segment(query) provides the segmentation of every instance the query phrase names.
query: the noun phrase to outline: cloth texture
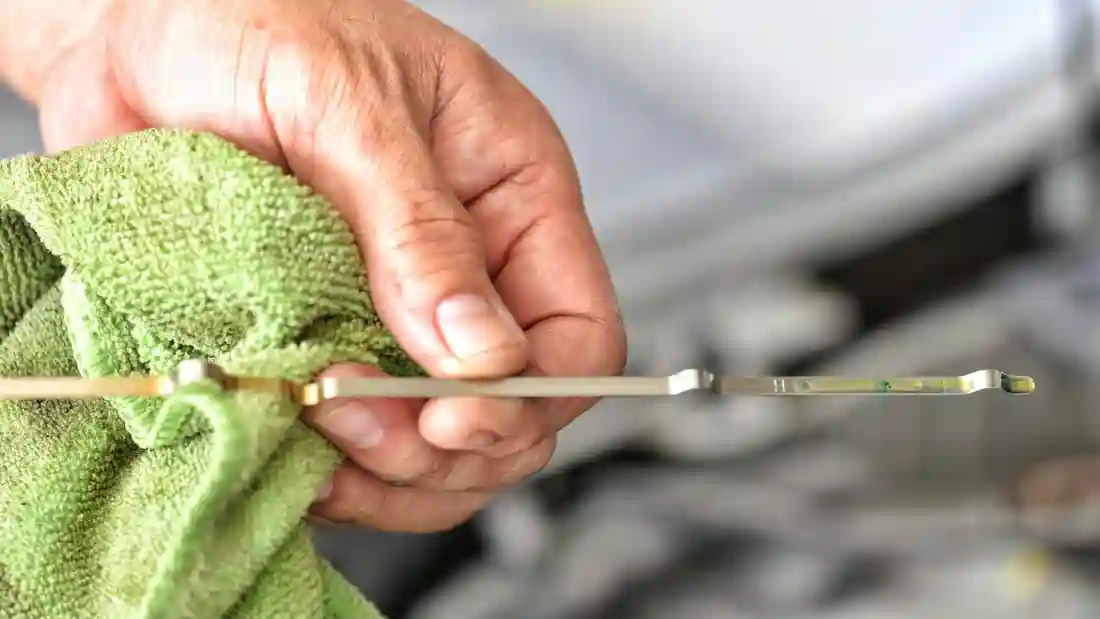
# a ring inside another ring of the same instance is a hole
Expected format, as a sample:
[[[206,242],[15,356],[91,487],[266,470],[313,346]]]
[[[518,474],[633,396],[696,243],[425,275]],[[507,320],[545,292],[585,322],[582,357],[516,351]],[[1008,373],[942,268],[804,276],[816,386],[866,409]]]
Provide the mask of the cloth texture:
[[[359,253],[349,229],[328,203],[284,173],[210,134],[153,129],[50,156],[26,156],[0,162],[0,376],[111,376],[167,373],[185,359],[208,359],[230,372],[306,381],[333,362],[351,361],[375,365],[395,375],[421,375],[374,314]],[[378,611],[314,551],[304,517],[317,492],[342,459],[337,450],[299,420],[299,407],[272,394],[222,392],[214,384],[194,384],[167,398],[0,402],[0,617],[28,619],[321,618],[378,618]]]

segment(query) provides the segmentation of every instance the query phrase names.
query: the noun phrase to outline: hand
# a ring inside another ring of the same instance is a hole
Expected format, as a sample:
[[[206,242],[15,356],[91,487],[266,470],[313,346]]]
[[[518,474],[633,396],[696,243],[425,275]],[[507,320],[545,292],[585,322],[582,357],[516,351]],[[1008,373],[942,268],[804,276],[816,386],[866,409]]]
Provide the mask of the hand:
[[[522,85],[474,44],[402,0],[113,0],[95,26],[46,65],[35,90],[46,146],[53,151],[148,127],[179,127],[216,132],[256,155],[283,166],[330,199],[348,219],[364,254],[376,308],[402,345],[434,376],[493,377],[516,374],[605,375],[622,371],[626,344],[607,271],[585,215],[571,156],[548,114]],[[589,399],[540,402],[466,399],[445,401],[369,400],[336,403],[308,411],[304,417],[349,456],[313,512],[326,519],[400,531],[439,531],[463,522],[484,505],[493,491],[521,480],[544,466],[553,452],[556,432],[593,404]],[[344,366],[330,369],[329,374],[377,375],[377,369]]]

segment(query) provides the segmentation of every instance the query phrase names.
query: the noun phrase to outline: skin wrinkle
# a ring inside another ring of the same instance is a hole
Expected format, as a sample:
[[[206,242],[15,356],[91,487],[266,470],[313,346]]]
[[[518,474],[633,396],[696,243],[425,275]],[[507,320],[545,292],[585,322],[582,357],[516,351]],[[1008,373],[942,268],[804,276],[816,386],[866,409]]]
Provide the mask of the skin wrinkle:
[[[394,230],[394,238],[386,248],[386,251],[400,251],[425,244],[433,243],[432,239],[441,239],[452,236],[448,233],[457,225],[461,227],[471,235],[477,235],[478,231],[472,222],[464,218],[451,215],[434,216],[425,214],[412,217]],[[439,190],[430,190],[410,200],[415,204],[429,205],[450,197]],[[444,228],[445,235],[441,235],[431,232],[431,228],[438,227]],[[474,261],[482,261],[483,255],[477,254]],[[425,206],[417,210],[417,212],[430,210]]]
[[[334,46],[343,62],[341,69],[351,77],[350,89],[362,96],[364,89],[374,96],[366,98],[386,103],[383,109],[394,110],[424,109],[426,103],[415,95],[414,80],[408,74],[406,67],[415,65],[407,55],[400,52],[397,48],[387,45],[378,37],[373,37],[365,41],[355,42],[355,38],[329,33],[329,43]],[[414,126],[426,129],[427,123],[419,121],[410,114],[405,120],[411,121]],[[353,108],[357,106],[340,106]]]
[[[267,87],[269,56],[265,54],[261,54],[260,64],[257,70],[259,75],[255,97],[255,103],[259,111],[260,128],[269,143],[274,145],[274,151],[266,156],[260,155],[264,159],[289,171],[290,166],[286,152],[275,126],[272,113],[268,106]],[[249,32],[262,32],[255,29],[249,23],[241,28],[240,40],[236,62],[236,75],[242,75],[245,58],[256,47],[248,44]],[[239,97],[239,84],[245,81],[238,77],[234,82],[234,107],[240,108]]]
[[[523,482],[525,478],[535,475],[544,469],[550,462],[556,446],[556,436],[552,435],[522,452],[513,462],[512,466],[507,468],[502,474],[503,486],[508,487],[513,487]]]
[[[246,23],[240,28],[238,38],[234,67],[234,79],[232,85],[232,101],[234,109],[242,109],[240,98],[240,85],[244,76],[242,65],[244,61],[246,40],[249,27]]]
[[[397,487],[407,487],[417,480],[434,478],[438,472],[443,469],[444,465],[441,459],[431,459],[427,465],[414,469],[409,466],[403,474],[375,472],[376,477],[385,483]]]
[[[504,490],[516,487],[528,478],[544,469],[549,464],[556,446],[556,438],[552,437],[542,440],[508,460],[506,465],[497,468],[498,481],[491,486],[477,484],[453,485],[443,489],[447,492],[490,492]]]
[[[272,111],[272,101],[269,87],[271,67],[271,55],[264,55],[260,76],[260,107],[263,120],[278,147],[280,163],[288,169],[294,170],[296,178],[305,185],[312,188],[317,168],[316,131],[316,124],[300,122],[300,114],[296,108],[289,113],[289,128],[282,132]]]
[[[473,489],[473,483],[465,483],[467,479],[475,479],[480,477],[479,473],[485,468],[483,458],[448,458],[447,464],[430,472],[427,477],[439,479],[439,487],[445,491],[464,491]]]
[[[550,221],[551,215],[544,213],[533,214],[531,219],[523,225],[511,240],[504,246],[499,260],[488,263],[488,271],[495,286],[499,284],[498,280],[507,265],[512,263],[516,252],[520,250],[520,246],[537,235],[540,227],[544,228]],[[526,330],[537,324],[537,320],[533,322],[529,321],[520,322],[520,327]]]
[[[424,256],[415,268],[404,271],[408,263],[399,263],[393,277],[400,296],[411,300],[421,297],[423,293],[411,291],[431,290],[442,297],[467,291],[448,287],[444,280],[448,279],[457,267],[482,268],[485,262],[483,254],[477,251],[478,243],[467,243],[468,253],[462,255],[448,254],[437,249],[452,244],[454,225],[459,225],[472,236],[478,234],[470,222],[442,217],[425,216],[412,219],[397,228],[385,251],[399,252],[415,249]],[[440,228],[446,233],[442,236],[436,233]],[[427,256],[431,257],[430,264],[424,265],[429,261]]]
[[[528,177],[537,169],[538,163],[532,160],[518,161],[511,160],[506,156],[507,144],[498,143],[496,153],[470,152],[467,157],[485,160],[491,167],[479,171],[479,177],[451,178],[456,197],[470,212],[474,212],[481,203],[491,198],[500,190],[515,185],[528,185]],[[459,123],[459,128],[451,128],[451,136],[434,136],[432,142],[433,152],[445,152],[451,148],[461,148],[462,143],[479,141],[477,133],[485,123],[485,119],[475,114],[463,120],[447,120]],[[444,174],[456,175],[454,171],[444,169]],[[523,208],[523,205],[513,205],[512,208]]]
[[[430,142],[432,134],[432,118],[438,103],[438,70],[431,67],[426,53],[403,50],[400,53],[402,59],[401,66],[406,67],[406,71],[401,74],[405,102],[411,110],[415,110],[415,125],[419,132],[424,143]]]
[[[499,183],[479,197],[476,203],[467,206],[474,215],[483,210],[490,210],[489,205],[502,199],[494,194],[497,187],[516,192],[537,193],[531,189],[540,185],[554,187],[554,182],[545,180],[556,175],[543,169],[541,175],[536,167],[522,168],[509,178],[512,183]],[[509,243],[499,253],[500,259],[489,264],[489,271],[495,285],[499,285],[506,266],[516,264],[514,257],[525,244],[538,241],[539,229],[547,224],[549,215],[540,214],[525,223],[524,227],[512,235]],[[523,319],[520,324],[525,331],[544,329],[555,321],[581,318],[594,321],[597,331],[611,333],[611,321],[602,316],[593,317],[576,312],[563,312],[559,311]],[[557,420],[552,423],[544,423],[545,416],[539,414],[540,425],[556,431],[596,400],[578,398],[559,403],[563,412],[555,416]],[[625,363],[625,350],[618,360],[613,353],[606,364],[612,368],[611,373],[620,372]],[[462,139],[460,128],[459,135],[447,138],[458,141]],[[537,369],[540,365],[537,358],[531,360]],[[601,363],[597,363],[595,368],[599,373]],[[471,119],[470,126],[478,126]],[[566,172],[564,176],[575,176]],[[516,208],[510,205],[502,208]],[[548,374],[539,368],[540,373]],[[576,204],[582,204],[578,198]]]
[[[375,484],[366,483],[356,484],[336,484],[336,487],[355,488],[358,500],[347,500],[353,497],[345,497],[335,504],[352,507],[345,508],[343,517],[365,521],[393,521],[392,513],[418,513],[417,521],[408,523],[401,531],[416,533],[450,529],[454,524],[440,526],[433,519],[438,518],[420,508],[425,503],[426,493],[416,488],[391,486],[380,482]],[[490,495],[476,492],[455,492],[446,494],[448,506],[443,519],[444,523],[465,521],[488,502]],[[355,481],[367,482],[371,475],[356,468],[343,467],[336,475],[346,480],[353,477]],[[382,526],[378,530],[393,531],[398,529]],[[354,512],[354,517],[348,511]]]
[[[432,74],[433,90],[436,94],[437,105],[433,107],[428,119],[428,135],[435,136],[438,132],[438,120],[442,114],[443,110],[447,109],[453,98],[444,91],[444,78],[448,61],[447,56],[440,51],[436,51],[430,55],[429,65],[435,69],[428,72]]]
[[[508,487],[519,483],[533,471],[541,470],[550,462],[557,437],[551,436],[535,442],[527,449],[501,460],[485,455],[470,453],[445,454],[440,458],[432,459],[428,465],[415,472],[401,475],[382,473],[373,473],[381,482],[396,487],[408,487],[412,481],[417,481],[424,487],[450,493],[459,492],[488,492],[495,486]],[[499,481],[491,486],[477,483],[473,480],[485,477],[487,471],[492,471]]]
[[[584,365],[592,368],[593,373],[607,375],[621,373],[627,361],[627,344],[625,338],[616,336],[617,330],[603,320],[590,315],[548,315],[529,329],[539,328],[549,333],[555,322],[580,319],[594,325],[597,334],[590,335],[591,338],[598,338],[598,332],[605,331],[617,342],[617,346],[595,349],[595,359],[586,359]],[[593,405],[598,400],[590,398],[566,398],[556,403],[557,411],[544,411],[548,407],[545,401],[534,403],[538,409],[537,419],[552,432],[560,431],[575,419],[576,415]],[[534,355],[529,361],[528,366],[524,374],[532,376],[550,376],[560,374],[545,367],[545,361]]]
[[[423,411],[418,420],[418,428],[425,437],[430,437],[442,449],[462,449],[477,432],[490,433],[496,437],[496,443],[479,452],[499,461],[529,447],[542,438],[539,428],[530,423],[529,411],[521,399],[498,400],[495,407],[497,417],[480,428],[470,426],[468,420],[471,413],[475,415],[482,402],[477,398],[460,398],[451,400],[450,407],[441,411],[440,407],[432,407]]]
[[[518,323],[527,332],[541,328],[541,324],[550,319],[572,319],[581,314],[588,322],[596,311],[592,300],[577,294],[574,298],[565,300],[533,299],[539,303],[531,304],[532,298],[515,300],[519,303],[525,303],[523,310],[512,308]],[[553,272],[535,272],[525,271],[530,267],[520,262],[513,262],[505,265],[495,277],[496,286],[507,287],[518,277],[555,277]],[[563,285],[570,283],[563,279]]]
[[[333,60],[327,57],[323,68],[317,68],[318,59],[302,55],[296,46],[277,45],[272,53],[268,53],[264,76],[265,85],[273,83],[291,84],[290,88],[279,92],[293,91],[295,81],[284,77],[297,74],[292,67],[297,64],[305,64],[306,86],[300,91],[307,99],[303,102],[274,101],[271,97],[271,88],[266,88],[266,108],[273,118],[272,123],[280,142],[289,145],[286,149],[288,162],[302,182],[312,187],[319,167],[320,154],[316,144],[323,143],[319,136],[328,129],[343,95],[343,88],[330,87]],[[281,131],[277,118],[290,117],[289,127]],[[302,115],[308,110],[311,117],[303,122]],[[359,223],[349,216],[349,224],[354,227]],[[274,77],[271,72],[277,68],[283,69]],[[309,145],[299,149],[300,144]],[[282,60],[281,65],[273,60]]]
[[[467,179],[453,179],[457,196],[470,210],[490,197],[499,189],[514,181],[523,183],[529,171],[538,167],[539,159],[533,152],[526,152],[522,145],[513,147],[519,140],[502,141],[487,136],[498,132],[501,123],[500,100],[513,99],[488,76],[494,69],[505,70],[479,47],[470,53],[470,58],[456,64],[484,78],[462,80],[451,88],[441,91],[442,100],[433,122],[447,127],[432,134],[433,153],[444,153],[463,144],[492,142],[493,152],[469,152],[464,156],[491,161],[493,168],[478,170],[479,177]],[[516,151],[524,155],[522,159],[516,159]],[[463,115],[460,110],[471,110]],[[451,175],[457,174],[457,170],[451,170]],[[442,163],[447,168],[445,159]]]
[[[552,457],[556,441],[553,436],[537,442],[527,449],[502,461],[478,454],[463,454],[441,461],[422,474],[419,478],[430,481],[432,487],[447,493],[466,492],[488,492],[513,487],[521,483],[528,477],[545,468]],[[497,481],[491,486],[477,483],[471,480],[485,478],[484,472],[491,468],[496,474]],[[398,483],[409,483],[406,479]]]
[[[398,295],[414,303],[424,293],[412,291],[436,291],[432,294],[443,298],[467,290],[449,289],[445,281],[457,268],[484,269],[485,258],[480,241],[480,233],[469,219],[447,212],[441,216],[428,213],[446,211],[442,205],[455,198],[448,190],[434,188],[423,188],[404,192],[403,197],[411,207],[407,211],[408,219],[394,229],[383,250],[395,256],[416,248],[421,257],[413,270],[405,271],[409,266],[408,261],[395,261],[391,266],[396,269],[392,278]],[[461,255],[449,254],[438,249],[455,245],[455,234],[467,234],[470,240],[460,244],[467,253]]]
[[[463,465],[469,469],[469,463],[483,462],[487,460],[484,456],[476,454],[445,454],[444,457],[432,458],[423,466],[416,470],[410,469],[404,474],[382,474],[378,477],[390,484],[408,485],[414,481],[419,481],[439,490],[451,492],[471,489],[467,486],[463,487],[453,483],[453,478]]]
[[[369,105],[352,106],[356,111],[346,126],[359,128],[353,131],[361,135],[359,144],[369,146],[365,149],[370,157],[371,168],[363,172],[372,176],[372,182],[377,183],[387,179],[385,195],[378,197],[393,202],[413,201],[412,206],[406,210],[416,213],[421,212],[430,199],[448,195],[440,179],[431,179],[431,187],[409,186],[405,171],[419,168],[422,162],[414,160],[423,156],[408,148],[408,141],[419,138],[414,131],[405,131],[405,127],[412,123],[412,118],[405,112],[383,111],[385,102],[369,100]],[[387,213],[397,210],[391,205],[386,205]],[[358,217],[366,217],[369,213],[358,213]],[[419,197],[417,193],[428,193]]]

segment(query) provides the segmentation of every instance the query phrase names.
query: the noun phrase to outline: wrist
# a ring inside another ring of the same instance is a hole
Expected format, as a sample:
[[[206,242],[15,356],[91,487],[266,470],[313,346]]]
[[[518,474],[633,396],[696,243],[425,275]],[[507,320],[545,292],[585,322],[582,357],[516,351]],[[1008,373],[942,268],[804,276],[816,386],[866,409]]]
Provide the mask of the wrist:
[[[31,103],[37,101],[41,84],[53,64],[63,53],[92,36],[103,22],[115,0],[0,0],[0,81],[5,82]]]

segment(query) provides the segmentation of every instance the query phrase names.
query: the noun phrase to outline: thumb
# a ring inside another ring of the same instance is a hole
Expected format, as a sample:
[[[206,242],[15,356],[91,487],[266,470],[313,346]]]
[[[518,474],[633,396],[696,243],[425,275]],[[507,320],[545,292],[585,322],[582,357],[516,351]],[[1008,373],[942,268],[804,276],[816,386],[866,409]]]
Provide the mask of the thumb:
[[[446,184],[424,140],[411,121],[371,123],[372,129],[340,132],[344,139],[328,143],[335,146],[325,155],[317,154],[314,186],[332,186],[331,196],[343,211],[365,255],[373,302],[380,317],[411,356],[433,374],[460,377],[493,377],[519,373],[527,364],[526,336],[495,289],[488,274],[481,236],[471,216]],[[364,136],[350,141],[346,136]]]

